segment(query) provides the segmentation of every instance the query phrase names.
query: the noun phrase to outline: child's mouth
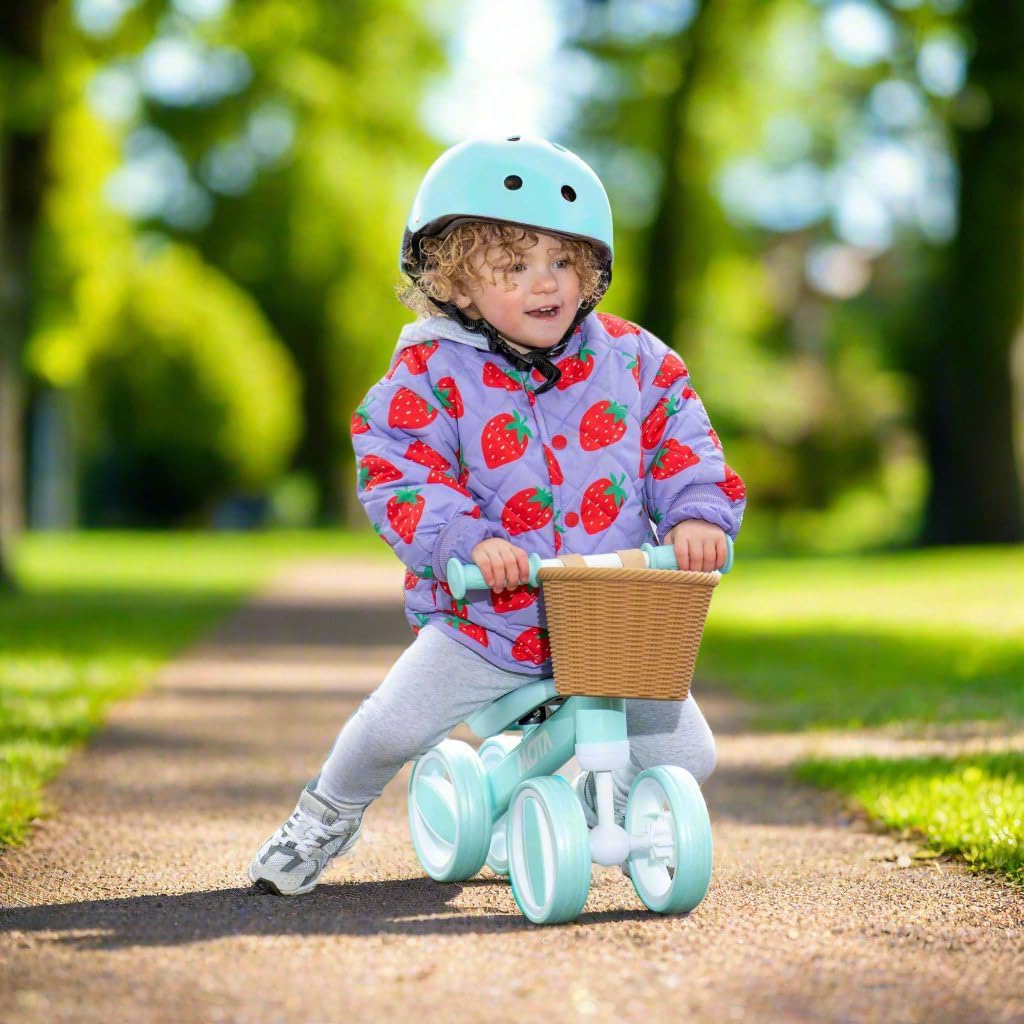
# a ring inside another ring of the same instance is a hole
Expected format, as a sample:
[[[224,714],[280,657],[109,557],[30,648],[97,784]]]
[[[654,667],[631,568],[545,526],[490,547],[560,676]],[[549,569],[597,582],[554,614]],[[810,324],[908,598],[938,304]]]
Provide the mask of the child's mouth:
[[[560,307],[558,306],[551,306],[529,311],[527,314],[535,319],[548,320],[552,320],[557,317]]]

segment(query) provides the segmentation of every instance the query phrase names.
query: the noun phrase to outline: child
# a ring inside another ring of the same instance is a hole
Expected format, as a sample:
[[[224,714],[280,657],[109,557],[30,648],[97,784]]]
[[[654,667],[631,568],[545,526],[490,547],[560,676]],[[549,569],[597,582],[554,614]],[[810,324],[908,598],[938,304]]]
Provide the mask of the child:
[[[612,264],[611,214],[603,187],[588,164],[546,140],[515,137],[502,141],[471,139],[439,157],[420,185],[403,241],[400,265],[412,282],[402,298],[427,317],[403,329],[391,367],[351,417],[360,497],[375,528],[405,564],[405,611],[417,638],[341,730],[319,774],[303,791],[292,816],[261,848],[248,869],[251,881],[283,896],[311,891],[328,861],[354,847],[364,811],[405,763],[441,742],[457,724],[485,704],[530,680],[552,674],[540,593],[528,585],[527,554],[611,552],[657,541],[673,544],[680,568],[710,571],[725,563],[725,534],[736,537],[745,504],[743,481],[725,465],[719,441],[677,355],[649,332],[614,316],[592,313],[610,283]],[[616,817],[621,822],[630,785],[640,769],[658,764],[680,764],[702,782],[714,767],[714,739],[693,697],[681,702],[626,700],[632,761],[613,775]],[[490,591],[453,601],[444,578],[452,556],[478,565]],[[596,824],[593,776],[583,772],[574,783],[589,824]]]

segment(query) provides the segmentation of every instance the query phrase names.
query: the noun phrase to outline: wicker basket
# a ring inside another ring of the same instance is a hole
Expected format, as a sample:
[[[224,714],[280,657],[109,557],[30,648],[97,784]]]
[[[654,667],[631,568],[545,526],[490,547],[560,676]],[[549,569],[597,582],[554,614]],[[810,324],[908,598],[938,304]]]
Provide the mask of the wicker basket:
[[[711,573],[628,568],[554,567],[540,570],[558,694],[670,700],[682,701],[687,697],[712,592],[721,577],[716,571]]]

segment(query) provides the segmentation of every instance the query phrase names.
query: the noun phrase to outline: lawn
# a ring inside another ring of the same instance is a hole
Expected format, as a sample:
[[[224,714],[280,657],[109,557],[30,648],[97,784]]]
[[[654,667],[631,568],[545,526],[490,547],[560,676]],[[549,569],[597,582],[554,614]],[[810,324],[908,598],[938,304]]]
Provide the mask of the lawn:
[[[28,824],[40,811],[42,787],[64,764],[70,751],[99,725],[109,702],[140,690],[159,664],[197,638],[288,559],[309,555],[342,555],[356,551],[391,556],[373,534],[307,533],[252,535],[204,534],[59,534],[24,536],[15,551],[14,568],[22,589],[18,594],[0,595],[0,845],[23,838]]]

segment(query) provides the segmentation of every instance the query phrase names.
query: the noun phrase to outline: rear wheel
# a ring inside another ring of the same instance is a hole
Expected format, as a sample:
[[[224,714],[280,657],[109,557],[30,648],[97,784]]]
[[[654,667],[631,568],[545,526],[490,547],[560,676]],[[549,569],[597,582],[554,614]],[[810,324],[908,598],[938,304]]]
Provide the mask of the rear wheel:
[[[508,816],[507,811],[494,823],[488,855],[486,861],[487,866],[498,875],[508,876],[507,831],[507,822]],[[502,734],[489,738],[479,747],[478,754],[485,770],[488,771],[503,760],[505,756],[519,745],[521,737]]]

